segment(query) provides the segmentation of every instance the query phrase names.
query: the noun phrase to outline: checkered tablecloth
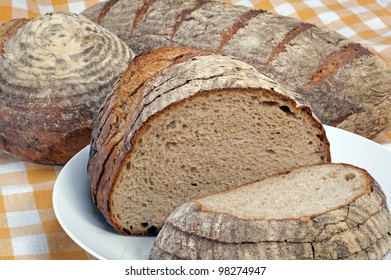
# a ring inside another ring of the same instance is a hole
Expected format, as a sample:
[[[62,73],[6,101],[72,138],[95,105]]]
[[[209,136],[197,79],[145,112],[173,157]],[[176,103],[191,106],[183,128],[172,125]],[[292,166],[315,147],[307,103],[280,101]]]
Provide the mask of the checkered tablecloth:
[[[72,241],[62,229],[55,217],[52,202],[52,194],[54,183],[62,166],[43,165],[20,161],[10,156],[0,152],[0,259],[91,259],[92,257]],[[319,26],[334,30],[349,38],[366,46],[391,64],[391,0],[293,0],[289,1],[277,0],[253,0],[225,1],[262,9],[288,16],[300,18]],[[100,0],[88,0],[84,1],[70,0],[0,0],[0,23],[18,17],[31,17],[53,11],[68,11],[78,13]],[[391,149],[391,126],[373,140]]]

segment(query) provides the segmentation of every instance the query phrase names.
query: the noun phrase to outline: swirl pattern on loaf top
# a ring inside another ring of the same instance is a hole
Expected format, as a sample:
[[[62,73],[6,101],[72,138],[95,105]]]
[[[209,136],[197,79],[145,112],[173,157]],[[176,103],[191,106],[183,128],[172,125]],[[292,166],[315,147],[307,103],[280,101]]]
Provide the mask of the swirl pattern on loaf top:
[[[133,52],[114,34],[80,15],[68,13],[51,13],[27,21],[10,32],[13,25],[5,25],[0,35],[10,37],[3,39],[3,47],[0,53],[0,93],[1,97],[0,122],[0,149],[23,159],[46,163],[64,163],[79,150],[89,143],[94,115],[116,80],[120,76],[134,56]]]

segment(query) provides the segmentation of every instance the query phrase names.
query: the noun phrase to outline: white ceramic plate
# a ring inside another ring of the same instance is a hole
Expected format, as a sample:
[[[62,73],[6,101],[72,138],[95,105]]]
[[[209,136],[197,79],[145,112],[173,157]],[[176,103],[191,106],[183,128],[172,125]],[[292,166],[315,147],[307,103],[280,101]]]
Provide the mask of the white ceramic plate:
[[[89,147],[86,147],[76,155],[64,166],[59,175],[54,186],[53,197],[54,210],[59,222],[65,231],[78,245],[97,258],[102,259],[147,259],[154,237],[133,237],[121,235],[115,232],[92,203],[89,180],[86,171],[89,152]],[[327,135],[331,146],[332,161],[349,163],[365,169],[379,182],[388,198],[388,204],[391,210],[391,153],[378,144],[367,139],[345,131],[331,127],[325,126]],[[384,258],[391,259],[391,252]]]
[[[72,158],[63,168],[58,176],[54,186],[53,195],[53,206],[55,214],[60,224],[67,234],[81,247],[92,255],[99,259],[147,259],[154,237],[130,237],[119,234],[108,224],[103,216],[97,209],[93,203],[90,188],[90,182],[87,173],[87,165],[89,154],[89,145]]]

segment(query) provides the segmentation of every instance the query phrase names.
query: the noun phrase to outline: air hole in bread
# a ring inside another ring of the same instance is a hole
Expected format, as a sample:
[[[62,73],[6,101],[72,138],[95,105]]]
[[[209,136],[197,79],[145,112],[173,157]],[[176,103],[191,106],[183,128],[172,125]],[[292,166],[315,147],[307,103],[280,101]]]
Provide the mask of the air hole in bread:
[[[174,150],[177,145],[177,143],[173,142],[167,142],[165,146],[167,150]]]
[[[318,138],[322,141],[326,138],[322,135],[318,134],[316,135],[317,137]]]
[[[345,180],[348,181],[349,181],[355,178],[356,176],[356,175],[352,173],[349,173],[345,175]]]
[[[280,111],[281,110],[287,114],[293,114],[288,106],[279,106]]]
[[[276,154],[276,151],[272,149],[267,149],[266,152],[270,154]]]
[[[152,226],[148,228],[147,231],[149,235],[156,235],[158,230],[158,228],[154,226]]]
[[[167,129],[172,129],[176,128],[177,124],[176,120],[171,121],[167,126]]]
[[[149,224],[148,222],[144,222],[140,224],[142,228],[146,228],[150,225]]]

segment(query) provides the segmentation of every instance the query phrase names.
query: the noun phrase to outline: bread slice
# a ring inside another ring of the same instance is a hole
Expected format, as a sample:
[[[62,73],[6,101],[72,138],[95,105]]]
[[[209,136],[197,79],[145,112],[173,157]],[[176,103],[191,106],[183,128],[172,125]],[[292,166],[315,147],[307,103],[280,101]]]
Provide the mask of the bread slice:
[[[214,193],[301,166],[330,162],[329,144],[321,123],[313,116],[309,107],[293,93],[285,90],[247,64],[231,57],[211,54],[184,48],[166,48],[143,54],[135,59],[106,100],[99,114],[95,125],[88,169],[95,203],[107,219],[118,231],[128,234],[156,234],[169,214],[177,207],[189,199]]]
[[[347,230],[366,221],[368,217],[377,213],[386,206],[386,198],[377,182],[364,170],[348,164],[340,164],[330,163],[299,168],[295,170],[220,193],[184,203],[169,216],[166,222],[183,231],[211,239],[232,243],[270,241],[315,242],[328,238],[338,232]]]
[[[177,257],[187,259],[343,259],[355,255],[364,257],[363,249],[378,248],[371,256],[384,256],[391,248],[389,240],[391,236],[391,219],[384,195],[379,186],[366,171],[347,164],[323,164],[300,168],[282,175],[275,176],[230,190],[188,202],[179,207],[170,215],[154,243],[158,248]]]
[[[0,24],[0,149],[20,159],[42,163],[64,164],[91,141],[92,123],[101,104],[114,85],[115,81],[127,67],[134,54],[117,36],[81,15],[57,12],[35,17],[31,19],[16,19]]]

